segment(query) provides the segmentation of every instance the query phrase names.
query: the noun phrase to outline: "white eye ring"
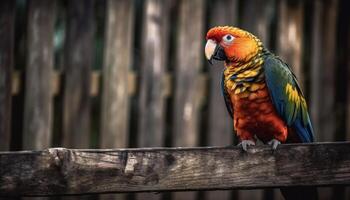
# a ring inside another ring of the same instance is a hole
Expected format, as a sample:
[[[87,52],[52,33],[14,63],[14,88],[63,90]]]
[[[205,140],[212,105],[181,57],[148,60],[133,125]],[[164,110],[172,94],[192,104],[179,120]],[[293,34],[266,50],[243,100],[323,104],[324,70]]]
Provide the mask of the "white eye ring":
[[[236,38],[230,34],[226,34],[228,35],[223,36],[223,40],[224,42],[229,44],[233,42],[232,41]]]

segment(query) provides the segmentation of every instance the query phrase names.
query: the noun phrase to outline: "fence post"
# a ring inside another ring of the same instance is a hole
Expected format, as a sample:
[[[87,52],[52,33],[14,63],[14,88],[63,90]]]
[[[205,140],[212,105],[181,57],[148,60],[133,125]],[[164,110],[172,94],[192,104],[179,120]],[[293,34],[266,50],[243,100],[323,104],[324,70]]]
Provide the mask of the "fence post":
[[[27,42],[28,52],[26,66],[25,95],[24,119],[23,142],[23,149],[40,149],[49,147],[51,142],[52,130],[52,101],[51,82],[53,66],[53,40],[55,12],[55,1],[37,0],[29,0],[28,21],[28,33]]]
[[[13,64],[14,42],[14,35],[15,13],[15,2],[12,0],[4,0],[0,2],[0,67],[0,151],[5,151],[10,150],[10,141],[11,133],[10,129],[11,125],[11,106],[12,72]]]
[[[346,140],[349,141],[350,139],[350,26],[348,26],[347,35],[349,35],[345,38],[347,38],[347,51],[346,49],[347,55],[344,56],[347,57],[347,65],[346,63],[347,71],[347,95],[346,110],[346,114],[347,118],[346,125],[347,125],[346,130],[347,135],[346,136]],[[345,199],[350,199],[350,187],[348,186],[345,191]],[[349,3],[350,2],[346,1],[347,5],[349,5]],[[349,22],[349,18],[347,21]],[[347,15],[350,16],[350,14]]]
[[[103,74],[102,106],[101,111],[101,147],[106,148],[127,147],[128,141],[128,125],[129,117],[128,113],[129,109],[128,82],[128,75],[131,59],[133,16],[133,2],[125,0],[119,1],[107,0],[106,23],[105,52]]]
[[[326,1],[316,0],[318,1],[313,1],[314,9],[312,33],[311,72],[311,86],[310,105],[311,115],[313,123],[314,131],[316,133],[317,141],[335,141],[335,117],[329,117],[329,113],[334,112],[335,106],[335,92],[336,88],[335,83],[336,59],[336,38],[337,6],[337,0],[327,1],[327,4],[323,3]]]
[[[88,148],[90,139],[90,76],[93,59],[94,20],[93,16],[94,4],[94,0],[76,0],[68,2],[68,19],[65,56],[64,83],[63,130],[63,147],[80,148]]]
[[[164,121],[165,123],[164,106],[165,76],[168,53],[168,35],[169,15],[170,9],[169,0],[149,0],[145,2],[144,9],[143,35],[142,40],[142,62],[140,76],[140,83],[139,118],[139,123],[138,146],[142,147],[163,146],[164,144]]]
[[[340,107],[345,106],[345,113],[346,119],[345,123],[346,125],[345,130],[346,134],[345,136],[345,140],[349,141],[350,139],[350,26],[348,25],[343,28],[344,33],[336,34],[340,36],[337,40],[338,45],[340,41],[346,49],[340,46],[340,50],[338,50],[336,55],[339,60],[338,61],[338,65],[342,62],[344,62],[347,74],[346,72],[345,76],[347,81],[346,80],[347,96],[347,100],[344,105],[337,105],[336,109]],[[339,0],[337,1],[339,5],[339,7],[338,5],[339,10],[335,10],[339,13],[338,20],[339,20],[338,24],[349,24],[349,22],[350,14],[348,10],[349,4],[350,6],[349,1],[343,0]],[[350,199],[350,188],[348,185],[345,189],[344,199]],[[342,28],[338,27],[336,30],[341,32]],[[334,65],[337,61],[335,58],[333,63]],[[339,55],[342,51],[344,52],[343,55]],[[340,78],[340,81],[343,85],[343,82]],[[334,194],[338,194],[336,192],[335,190]],[[336,66],[339,67],[344,67],[342,66]],[[335,199],[337,196],[334,195]],[[335,77],[338,78],[338,76]]]

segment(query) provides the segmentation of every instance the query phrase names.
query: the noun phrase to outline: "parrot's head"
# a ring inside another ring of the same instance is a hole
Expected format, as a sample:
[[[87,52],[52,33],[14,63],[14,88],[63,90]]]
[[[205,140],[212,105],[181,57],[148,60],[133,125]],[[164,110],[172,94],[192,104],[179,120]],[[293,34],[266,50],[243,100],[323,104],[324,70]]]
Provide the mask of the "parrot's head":
[[[242,63],[247,62],[256,55],[263,49],[262,44],[258,38],[252,34],[239,28],[226,26],[219,26],[210,29],[206,36],[207,42],[205,48],[205,56],[211,64],[213,59],[218,60],[223,60],[227,62],[238,62]]]

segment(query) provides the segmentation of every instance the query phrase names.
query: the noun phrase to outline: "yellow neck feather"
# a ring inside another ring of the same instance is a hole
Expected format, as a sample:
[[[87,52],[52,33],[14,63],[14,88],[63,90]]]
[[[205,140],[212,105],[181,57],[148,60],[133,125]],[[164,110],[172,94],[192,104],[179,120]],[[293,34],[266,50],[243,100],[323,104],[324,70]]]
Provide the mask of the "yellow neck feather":
[[[264,78],[262,71],[263,58],[261,54],[259,53],[249,61],[245,63],[240,63],[226,62],[225,65],[224,75],[225,79],[225,85],[230,93],[239,94],[247,96],[243,94],[250,91],[254,91],[264,86],[264,84],[259,84]]]

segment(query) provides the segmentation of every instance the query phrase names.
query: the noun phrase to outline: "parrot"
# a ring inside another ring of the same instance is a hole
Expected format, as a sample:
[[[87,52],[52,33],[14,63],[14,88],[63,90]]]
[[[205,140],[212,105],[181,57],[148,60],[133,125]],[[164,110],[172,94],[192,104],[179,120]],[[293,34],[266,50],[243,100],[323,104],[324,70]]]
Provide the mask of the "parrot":
[[[266,49],[260,39],[251,33],[237,27],[227,26],[218,26],[210,29],[206,34],[205,57],[211,65],[213,60],[224,61],[224,69],[221,76],[221,89],[225,104],[229,113],[233,120],[233,126],[240,141],[239,145],[246,152],[248,147],[256,144],[257,138],[265,144],[270,145],[275,151],[280,143],[310,143],[314,141],[314,133],[309,115],[305,98],[296,77],[289,66],[283,60]],[[281,189],[283,196],[287,199],[317,199],[317,191],[315,187],[311,188],[305,187],[293,187],[286,189]]]

